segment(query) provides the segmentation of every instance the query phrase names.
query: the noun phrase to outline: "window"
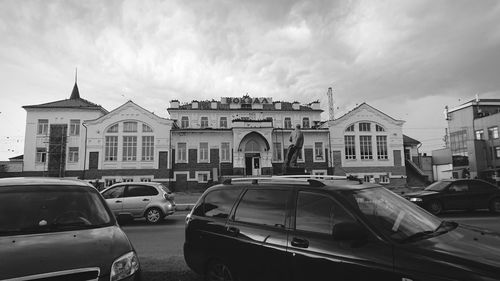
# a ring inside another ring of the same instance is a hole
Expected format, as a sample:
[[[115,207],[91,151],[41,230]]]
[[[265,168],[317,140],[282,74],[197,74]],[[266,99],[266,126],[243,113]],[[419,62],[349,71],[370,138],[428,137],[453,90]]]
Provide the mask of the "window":
[[[375,128],[376,126],[376,131],[379,132],[384,132],[385,130],[383,127],[377,124],[376,124]]]
[[[153,180],[150,178],[140,178],[140,181],[143,182],[150,182]]]
[[[220,117],[220,128],[227,128],[227,117]]]
[[[359,124],[359,131],[362,132],[370,132],[371,130],[371,123],[361,122]]]
[[[353,218],[338,204],[330,198],[324,195],[310,192],[299,192],[297,201],[296,220],[296,230],[307,231],[324,234],[332,235],[334,225],[341,222],[353,221]]]
[[[344,136],[345,148],[345,159],[353,160],[356,159],[356,151],[355,140],[355,136]]]
[[[142,161],[153,161],[154,159],[154,136],[142,136]]]
[[[126,197],[135,197],[154,196],[159,194],[159,193],[157,189],[151,186],[139,185],[128,185],[128,188],[126,193]]]
[[[321,142],[315,142],[314,150],[315,152],[315,160],[319,161],[324,160],[323,153],[323,143]]]
[[[48,119],[40,119],[38,120],[37,131],[37,135],[47,135],[48,133]]]
[[[354,124],[349,126],[348,126],[345,131],[348,132],[354,132],[354,128],[355,128]]]
[[[136,161],[137,151],[137,137],[135,136],[124,136],[123,139],[123,161]]]
[[[273,145],[273,161],[282,161],[282,144],[278,142],[274,142]]]
[[[116,124],[112,125],[112,126],[108,128],[107,133],[117,133],[118,131],[118,124]]]
[[[284,128],[287,129],[291,129],[292,127],[291,118],[289,117],[285,117],[284,120]]]
[[[123,125],[123,132],[137,132],[137,122],[124,122]]]
[[[221,161],[225,162],[229,162],[231,160],[230,145],[228,142],[225,142],[221,143]]]
[[[379,178],[379,183],[387,184],[390,183],[390,180],[388,175],[380,175]]]
[[[186,116],[182,116],[181,119],[181,128],[188,128],[189,126],[189,118]]]
[[[492,127],[488,128],[488,138],[491,139],[498,139],[499,137],[498,126],[494,126],[496,127]]]
[[[469,163],[468,159],[467,136],[467,130],[461,130],[450,133],[450,139],[452,158],[452,164],[454,167],[467,166]]]
[[[153,132],[152,128],[149,126],[145,124],[142,124],[142,132]]]
[[[227,219],[236,200],[240,194],[240,190],[234,189],[229,189],[227,190],[216,190],[211,192],[206,195],[202,203],[198,206],[197,206],[193,212],[195,215],[217,218]]]
[[[118,144],[118,136],[106,136],[105,139],[105,161],[117,161],[118,157],[117,158]]]
[[[126,185],[121,185],[116,187],[115,187],[108,190],[103,193],[103,197],[106,199],[118,198],[122,198],[124,196],[125,186]]]
[[[387,160],[388,158],[387,140],[387,136],[376,136],[377,148],[377,159],[382,160]]]
[[[496,146],[495,148],[494,146],[495,153],[495,157],[498,159],[500,159],[500,146]]]
[[[72,136],[78,136],[80,133],[80,120],[78,119],[71,119],[70,122],[70,129],[69,134]]]
[[[372,145],[371,136],[360,136],[360,156],[362,160],[373,159]]]
[[[108,178],[106,179],[105,180],[105,186],[108,187],[116,183],[116,179],[112,178]]]
[[[234,219],[237,221],[271,226],[284,227],[285,223],[286,205],[289,197],[290,191],[286,190],[260,189],[249,189],[243,196],[235,212]]]
[[[198,172],[197,174],[197,178],[199,183],[207,183],[210,177],[210,172]]]
[[[364,182],[366,182],[373,183],[374,181],[374,176],[372,175],[364,175]]]
[[[177,162],[183,163],[187,162],[187,148],[186,143],[178,143],[177,146],[177,151],[178,149],[177,156]]]
[[[476,140],[484,140],[484,130],[480,129],[482,130],[476,130],[475,133]]]
[[[36,147],[36,160],[34,160],[38,163],[45,163],[46,161],[47,150],[46,148],[42,148],[38,147],[37,149]]]
[[[200,124],[201,128],[208,128],[208,117],[201,117],[201,122]]]
[[[199,156],[199,161],[197,162],[209,162],[209,158],[208,143],[206,142],[202,142],[200,143]]]
[[[459,181],[454,183],[449,187],[449,191],[458,192],[467,192],[468,190],[468,184],[466,182],[462,181]]]
[[[304,117],[302,121],[302,127],[305,128],[310,128],[310,122],[308,117]]]
[[[79,156],[79,148],[77,147],[69,147],[68,160],[68,162],[78,162]]]

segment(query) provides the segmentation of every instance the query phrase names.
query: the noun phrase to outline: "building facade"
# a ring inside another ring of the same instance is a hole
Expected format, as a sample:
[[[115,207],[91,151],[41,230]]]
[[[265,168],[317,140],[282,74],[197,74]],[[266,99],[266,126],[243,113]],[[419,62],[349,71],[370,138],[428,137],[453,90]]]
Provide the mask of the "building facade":
[[[477,98],[451,109],[446,109],[446,118],[448,122],[448,146],[451,151],[452,159],[452,176],[455,178],[480,178],[499,183],[500,179],[500,140],[499,136],[500,116],[500,99],[481,99]]]
[[[130,101],[109,112],[100,106],[81,98],[76,83],[69,99],[38,105],[25,106],[27,113],[26,140],[22,175],[68,177],[100,182],[102,186],[108,186],[116,182],[131,181],[156,181],[167,182],[176,190],[199,188],[228,177],[267,176],[284,174],[284,164],[290,142],[290,135],[296,125],[300,125],[304,138],[304,144],[298,158],[298,168],[306,174],[325,175],[351,175],[390,186],[405,185],[406,179],[402,127],[404,122],[393,118],[364,103],[337,119],[325,122],[321,120],[322,109],[318,100],[305,105],[297,102],[274,101],[269,97],[223,97],[218,100],[196,101],[185,103],[173,100],[167,110],[170,118],[162,118]]]

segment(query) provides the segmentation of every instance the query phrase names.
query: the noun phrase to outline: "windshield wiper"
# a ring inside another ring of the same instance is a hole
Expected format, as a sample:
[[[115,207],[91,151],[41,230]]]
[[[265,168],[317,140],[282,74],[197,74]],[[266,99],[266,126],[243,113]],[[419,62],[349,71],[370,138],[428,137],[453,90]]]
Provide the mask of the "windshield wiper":
[[[403,243],[411,242],[419,240],[440,235],[450,231],[454,229],[459,225],[455,222],[449,221],[442,221],[438,227],[435,230],[431,231],[432,230],[421,231],[413,234],[407,237],[400,241]]]

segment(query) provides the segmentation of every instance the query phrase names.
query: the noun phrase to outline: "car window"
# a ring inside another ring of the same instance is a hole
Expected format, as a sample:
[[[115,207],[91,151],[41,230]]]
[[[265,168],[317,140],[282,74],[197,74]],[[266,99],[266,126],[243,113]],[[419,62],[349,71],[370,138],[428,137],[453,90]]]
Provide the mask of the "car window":
[[[460,182],[454,182],[454,183],[450,185],[449,189],[450,191],[459,192],[467,192],[469,188],[467,182],[463,181],[458,181]]]
[[[38,233],[54,232],[101,227],[112,223],[111,216],[106,209],[100,196],[96,191],[92,192],[81,186],[48,186],[40,185],[38,186],[14,186],[2,187],[0,190],[0,235],[8,235]]]
[[[275,226],[284,226],[285,222],[287,202],[290,194],[290,190],[262,189],[248,189],[245,193],[239,203],[235,212],[234,220],[236,221]]]
[[[122,186],[117,186],[109,189],[104,192],[102,194],[105,199],[121,198],[124,195],[125,185],[120,185]]]
[[[161,188],[167,193],[171,193],[171,191],[166,185],[162,184],[160,184]]]
[[[322,194],[302,191],[298,193],[296,212],[296,221],[295,226],[296,230],[308,231],[332,235],[333,226],[339,222],[354,221],[353,217],[349,214],[336,202],[332,199]]]
[[[158,193],[157,189],[151,186],[141,185],[129,185],[126,193],[126,197],[133,197],[150,196],[154,196],[158,194]]]
[[[469,182],[469,187],[472,192],[481,192],[492,191],[496,188],[488,183],[481,181],[474,180]]]
[[[205,197],[203,201],[193,212],[193,214],[202,216],[218,218],[228,218],[232,208],[239,195],[241,191],[237,189],[229,189],[225,190],[216,190],[208,193]]]
[[[450,181],[437,181],[433,183],[425,188],[425,190],[430,191],[442,191],[447,187],[450,185]]]

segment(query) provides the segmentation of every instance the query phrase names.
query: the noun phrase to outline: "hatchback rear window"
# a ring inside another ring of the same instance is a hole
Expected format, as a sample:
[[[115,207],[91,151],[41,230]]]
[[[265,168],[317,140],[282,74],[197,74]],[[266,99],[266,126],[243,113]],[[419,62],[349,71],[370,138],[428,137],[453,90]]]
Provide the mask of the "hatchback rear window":
[[[106,226],[112,223],[111,217],[106,209],[100,196],[97,192],[92,192],[84,187],[78,186],[50,186],[9,186],[0,188],[0,235],[8,235],[52,232],[92,228]]]
[[[240,194],[240,190],[236,189],[229,189],[225,190],[216,190],[208,193],[205,197],[202,203],[194,210],[194,214],[202,216],[218,218],[228,218],[234,203]]]

